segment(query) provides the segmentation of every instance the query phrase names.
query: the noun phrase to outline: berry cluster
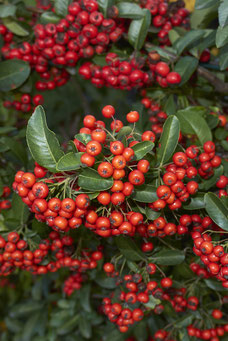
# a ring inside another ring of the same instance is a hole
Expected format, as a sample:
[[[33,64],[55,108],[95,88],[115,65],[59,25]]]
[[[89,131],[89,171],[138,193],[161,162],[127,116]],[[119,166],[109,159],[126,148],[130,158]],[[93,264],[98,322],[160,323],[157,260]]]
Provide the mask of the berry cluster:
[[[1,251],[0,256],[0,275],[7,276],[17,268],[31,272],[31,273],[40,275],[49,272],[54,272],[63,267],[69,268],[70,271],[76,271],[81,273],[89,269],[93,269],[97,267],[97,261],[103,257],[102,252],[98,251],[91,252],[83,251],[79,258],[74,258],[74,253],[75,249],[72,237],[68,236],[61,237],[56,231],[52,231],[49,235],[48,239],[40,240],[39,247],[32,251],[30,250],[28,244],[25,240],[21,239],[17,232],[10,232],[7,237],[7,241],[0,235],[0,247]]]
[[[127,122],[133,125],[124,139],[118,137],[124,127],[122,121],[114,119],[115,111],[114,107],[108,105],[101,110],[104,117],[113,119],[110,126],[112,131],[107,130],[104,121],[97,121],[93,115],[86,115],[83,122],[84,126],[80,130],[80,134],[76,135],[74,143],[79,152],[82,167],[93,168],[100,176],[101,181],[107,179],[112,180],[112,185],[109,190],[102,191],[90,201],[89,194],[77,185],[77,172],[67,173],[57,173],[50,177],[45,178],[47,171],[36,163],[34,174],[20,171],[16,174],[13,188],[23,199],[38,220],[44,221],[55,230],[66,232],[70,229],[78,228],[82,224],[99,235],[105,237],[122,234],[128,234],[132,236],[137,232],[142,235],[164,237],[175,233],[184,234],[188,232],[188,224],[194,223],[191,217],[186,222],[182,218],[178,227],[173,223],[168,223],[164,217],[158,217],[150,223],[145,223],[146,220],[144,214],[133,209],[129,200],[139,186],[149,181],[151,153],[156,136],[151,130],[140,133],[135,129],[135,124],[139,119],[139,113],[135,111],[129,112],[126,116]],[[173,162],[164,167],[165,171],[162,180],[162,184],[157,187],[156,194],[157,199],[152,200],[147,204],[142,204],[143,209],[148,208],[154,212],[158,212],[167,206],[171,211],[180,209],[183,203],[198,191],[198,182],[192,180],[199,173],[202,177],[207,178],[213,175],[213,167],[218,167],[221,162],[221,158],[215,154],[215,146],[213,142],[209,141],[203,145],[204,152],[199,155],[199,147],[193,146],[188,147],[185,152],[178,152],[173,155]],[[137,158],[137,147],[145,143],[149,145],[145,158]],[[65,184],[70,188],[71,197],[66,197]],[[150,244],[142,246],[145,252],[152,250]],[[98,204],[101,208],[94,210],[94,203]],[[209,163],[210,167],[205,168]]]
[[[95,64],[91,62],[84,63],[79,69],[79,74],[85,79],[90,80],[95,86],[100,87],[104,86],[124,90],[129,90],[133,88],[137,88],[146,87],[155,83],[156,81],[161,87],[166,87],[179,84],[181,81],[181,76],[176,72],[171,72],[168,64],[164,62],[160,61],[160,56],[156,53],[151,52],[147,57],[133,58],[129,60],[123,60],[115,53],[108,53],[105,58],[107,65],[101,66]]]
[[[59,70],[52,66],[65,67],[74,67],[80,58],[90,58],[95,54],[101,54],[105,51],[110,42],[116,42],[121,36],[123,32],[123,28],[121,23],[109,18],[105,19],[103,15],[98,9],[98,3],[94,1],[83,0],[79,1],[75,1],[69,5],[67,17],[60,20],[57,24],[51,23],[44,25],[40,24],[36,24],[34,28],[35,40],[33,43],[25,42],[21,43],[19,47],[13,43],[13,35],[4,25],[0,24],[0,33],[3,37],[5,45],[1,48],[4,58],[9,59],[17,58],[27,61],[44,80],[40,80],[36,82],[36,86],[37,90],[51,90],[58,86],[64,85],[69,78],[69,74],[65,69]]]
[[[141,95],[143,96],[143,100],[142,98],[141,102],[147,110],[147,112],[149,116],[149,120],[152,124],[151,126],[151,130],[158,136],[160,136],[163,130],[163,127],[164,123],[168,116],[167,113],[162,110],[160,105],[153,100],[146,96],[146,91],[144,90],[142,90]]]
[[[195,327],[192,325],[190,325],[187,327],[188,335],[192,337],[197,337],[197,339],[215,341],[219,341],[219,337],[221,337],[226,333],[228,333],[228,324],[223,325],[217,326],[215,328],[207,329],[203,329]],[[219,311],[219,315],[223,316],[222,315],[221,311]],[[218,316],[218,312],[217,311],[216,316]],[[214,317],[214,315],[212,312],[212,316]]]
[[[170,45],[170,42],[168,34],[170,30],[174,27],[180,26],[188,29],[190,28],[189,15],[188,9],[184,8],[185,4],[184,1],[178,1],[174,3],[170,3],[166,0],[140,0],[141,6],[149,10],[152,16],[152,25],[159,30],[157,34],[159,42],[162,46],[166,45]]]
[[[101,247],[99,247],[97,251],[93,252],[89,252],[84,250],[81,252],[83,259],[79,260],[77,260],[78,262],[77,273],[76,271],[65,280],[63,290],[66,294],[68,296],[70,296],[75,290],[79,290],[82,286],[82,282],[86,281],[86,276],[85,278],[84,272],[89,269],[93,269],[97,267],[97,261],[102,260],[103,256],[102,252],[100,251]]]
[[[209,234],[200,232],[192,232],[192,236],[194,244],[193,250],[196,255],[199,256],[202,262],[206,267],[208,272],[213,276],[215,276],[218,280],[222,281],[223,288],[228,288],[228,253],[226,253],[222,245],[214,245],[212,238]]]
[[[3,210],[6,210],[11,208],[11,201],[5,198],[8,198],[11,192],[10,188],[7,186],[3,186],[2,195],[1,193],[0,200],[0,213],[2,209]]]
[[[17,111],[22,111],[23,113],[27,113],[33,111],[36,106],[41,105],[42,105],[44,100],[42,95],[38,94],[32,97],[31,99],[31,95],[26,93],[22,95],[21,96],[20,100],[16,100],[12,101],[8,100],[4,101],[3,105],[7,108],[13,108]]]
[[[177,289],[172,287],[173,283],[172,279],[168,277],[165,277],[160,280],[160,288],[158,280],[149,280],[145,283],[141,274],[137,273],[133,275],[129,274],[124,276],[123,280],[119,277],[119,273],[115,271],[114,265],[111,263],[105,263],[103,268],[107,275],[113,277],[117,277],[117,284],[121,286],[121,291],[118,298],[118,303],[112,303],[112,301],[116,301],[117,299],[112,297],[105,297],[103,300],[103,307],[102,309],[105,315],[107,315],[110,321],[116,324],[121,332],[126,332],[129,326],[142,319],[145,312],[153,310],[153,313],[157,314],[161,314],[165,307],[161,304],[161,300],[169,301],[176,312],[183,312],[187,309],[195,311],[200,301],[195,296],[191,296],[186,299],[184,296],[186,295],[186,288]],[[151,275],[155,274],[156,270],[155,264],[151,263],[147,265],[147,273]],[[157,299],[157,303],[152,309],[150,302],[151,296],[155,299]]]

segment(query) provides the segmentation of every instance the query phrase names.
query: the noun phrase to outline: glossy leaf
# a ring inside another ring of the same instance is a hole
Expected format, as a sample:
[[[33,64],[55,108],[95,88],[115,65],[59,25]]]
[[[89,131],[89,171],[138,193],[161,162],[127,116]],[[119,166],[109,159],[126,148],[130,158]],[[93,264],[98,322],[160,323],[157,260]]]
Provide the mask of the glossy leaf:
[[[178,319],[174,322],[174,326],[178,328],[181,328],[186,327],[191,324],[194,317],[193,314],[189,313],[188,314],[184,314],[184,316]]]
[[[136,144],[132,147],[131,147],[134,151],[134,160],[139,160],[143,158],[148,152],[151,152],[154,146],[154,143],[150,141],[144,141]]]
[[[195,5],[195,9],[197,9],[197,10],[206,8],[210,7],[214,4],[214,0],[196,0]]]
[[[78,185],[82,188],[86,190],[98,192],[96,191],[104,191],[112,187],[113,183],[113,178],[105,178],[101,177],[97,171],[93,169],[89,168],[85,168],[80,174],[78,180]]]
[[[130,43],[136,50],[140,50],[142,47],[146,38],[151,22],[151,15],[149,11],[150,10],[144,9],[142,11],[144,15],[143,18],[136,20],[132,20],[128,32],[128,39]]]
[[[81,134],[77,134],[75,135],[75,139],[76,139],[81,142],[81,143],[85,145],[92,139],[90,134],[80,133]]]
[[[172,156],[177,146],[180,132],[180,124],[178,118],[175,116],[169,116],[165,122],[160,140],[159,139],[159,143],[160,147],[156,150],[158,150],[157,156],[157,160],[160,165],[162,165],[168,161]]]
[[[157,200],[158,198],[156,192],[156,187],[152,185],[149,184],[147,185],[138,186],[133,193],[131,197],[135,200],[140,202],[147,203],[151,203]]]
[[[219,62],[220,68],[221,70],[225,70],[228,66],[228,44],[227,44],[220,49],[219,58]]]
[[[147,205],[145,209],[146,217],[150,220],[154,220],[158,218],[161,214],[161,212],[157,211],[155,211],[151,209],[150,209]]]
[[[71,0],[54,0],[54,5],[55,11],[57,15],[60,15],[64,17],[68,14],[68,7],[71,2]]]
[[[224,291],[227,290],[223,287],[221,282],[219,282],[215,279],[204,279],[204,281],[209,288],[216,291]]]
[[[228,43],[228,25],[226,25],[226,26],[222,28],[223,27],[219,26],[216,33],[216,44],[217,48],[220,48],[224,46],[224,45]]]
[[[175,99],[173,94],[172,94],[170,95],[169,95],[168,99],[165,99],[164,107],[164,111],[169,115],[174,115],[177,110],[177,106],[175,102]]]
[[[86,318],[82,316],[81,316],[79,320],[79,329],[82,336],[86,339],[91,339],[92,333],[91,325],[87,319],[86,321]]]
[[[48,23],[54,23],[54,24],[58,23],[61,19],[61,17],[60,17],[54,13],[50,11],[44,11],[46,12],[42,13],[41,18],[40,16],[41,23],[45,24]]]
[[[53,172],[56,172],[56,167],[59,160],[64,154],[60,147],[59,141],[54,133],[48,128],[47,124],[44,110],[42,106],[38,106],[29,120],[26,133],[27,143],[33,158],[39,164],[44,167]]]
[[[3,24],[13,33],[18,36],[24,37],[29,35],[29,31],[24,27],[22,23],[16,21],[12,18],[7,18],[3,19]]]
[[[205,202],[205,208],[207,212],[211,218],[218,226],[224,230],[228,231],[228,210],[224,205],[222,201],[216,195],[216,194],[210,192],[210,193],[205,194],[204,200]]]
[[[144,254],[142,252],[134,241],[128,236],[117,236],[115,240],[117,246],[121,253],[127,260],[134,261],[144,260],[145,258]]]
[[[108,8],[109,8],[114,4],[114,0],[99,0],[97,1],[100,9],[103,13],[105,17],[107,16]]]
[[[181,82],[179,85],[181,86],[187,82],[190,78],[197,68],[198,64],[198,59],[194,57],[188,56],[184,56],[179,59],[175,66],[174,71],[180,74],[181,78]]]
[[[183,36],[181,37],[176,40],[173,46],[179,55],[188,47],[192,46],[193,44],[197,42],[203,37],[205,33],[204,30],[192,30],[188,32]]]
[[[12,90],[16,89],[24,83],[28,77],[30,73],[30,67],[28,63],[24,61],[17,59],[13,59],[11,60],[1,61],[0,64],[0,91],[6,92]]]
[[[62,156],[57,163],[57,165],[56,167],[58,171],[68,171],[80,169],[80,168],[82,165],[80,160],[81,156],[85,153],[77,153],[71,152]]]
[[[184,261],[185,257],[185,253],[183,251],[177,250],[173,250],[165,249],[155,254],[154,256],[150,257],[150,258],[155,264],[166,265],[175,265],[180,264]]]
[[[10,16],[14,16],[16,12],[16,6],[12,4],[4,4],[6,5],[2,4],[4,5],[0,5],[0,18],[5,18]]]
[[[144,13],[141,7],[135,3],[127,2],[119,2],[117,5],[118,10],[119,12],[118,17],[122,18],[135,19],[141,19],[144,15]]]
[[[1,142],[5,144],[10,150],[15,157],[24,165],[26,165],[27,161],[27,154],[25,149],[23,145],[19,142],[7,136],[3,137],[2,136]]]
[[[195,197],[191,197],[189,202],[183,204],[183,208],[187,210],[193,210],[205,208],[204,197],[204,193],[201,193],[199,191]]]
[[[228,0],[223,0],[220,5],[218,10],[219,24],[222,28],[223,27],[228,24]]]
[[[120,129],[120,130],[117,134],[117,138],[118,140],[122,140],[123,138],[124,137],[128,135],[132,132],[132,128],[129,126],[124,126],[124,127]]]
[[[91,308],[90,299],[91,288],[90,284],[86,284],[81,288],[80,295],[80,303],[83,308],[86,312],[91,312]]]
[[[100,286],[103,288],[109,289],[113,289],[116,288],[116,282],[115,278],[110,277],[106,277],[108,276],[102,272],[98,272],[97,275],[96,279],[95,277],[95,282]]]
[[[74,329],[75,329],[78,323],[79,319],[79,315],[76,315],[74,316],[66,321],[66,322],[59,326],[59,328],[57,330],[58,335],[65,335],[72,331]]]
[[[207,124],[206,120],[202,117],[202,115],[198,113],[198,108],[194,109],[194,107],[187,107],[187,108],[183,110],[179,110],[176,114],[180,122],[181,130],[182,134],[192,134],[197,135],[198,138],[201,144],[202,144],[209,140],[212,140],[212,136],[211,131]]]

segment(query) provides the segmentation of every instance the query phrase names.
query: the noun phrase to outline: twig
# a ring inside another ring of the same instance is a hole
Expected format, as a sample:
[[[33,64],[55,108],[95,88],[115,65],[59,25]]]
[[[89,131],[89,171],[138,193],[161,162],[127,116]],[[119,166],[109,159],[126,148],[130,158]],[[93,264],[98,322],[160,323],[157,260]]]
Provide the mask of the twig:
[[[217,92],[224,93],[228,93],[228,83],[226,83],[221,80],[215,75],[203,67],[202,66],[198,66],[197,71],[198,75],[208,80],[214,87]]]

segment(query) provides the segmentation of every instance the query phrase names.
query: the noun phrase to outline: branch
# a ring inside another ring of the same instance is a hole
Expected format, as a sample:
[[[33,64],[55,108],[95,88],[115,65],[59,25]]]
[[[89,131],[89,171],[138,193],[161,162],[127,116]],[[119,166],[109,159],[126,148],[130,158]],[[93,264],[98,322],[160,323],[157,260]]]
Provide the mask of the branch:
[[[228,93],[228,83],[226,83],[224,82],[215,75],[203,67],[202,66],[198,66],[197,71],[198,75],[204,78],[210,82],[214,87],[217,92],[224,93]]]

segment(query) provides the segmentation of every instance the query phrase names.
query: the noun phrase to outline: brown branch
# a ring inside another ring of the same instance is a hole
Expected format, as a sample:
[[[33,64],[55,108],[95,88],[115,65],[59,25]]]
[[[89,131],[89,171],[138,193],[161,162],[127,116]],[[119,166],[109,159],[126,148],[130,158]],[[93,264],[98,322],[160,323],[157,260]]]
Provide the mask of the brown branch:
[[[224,82],[215,75],[209,71],[205,68],[201,66],[198,66],[197,71],[198,75],[204,78],[210,82],[214,87],[217,92],[224,93],[228,93],[228,83],[226,83]]]

